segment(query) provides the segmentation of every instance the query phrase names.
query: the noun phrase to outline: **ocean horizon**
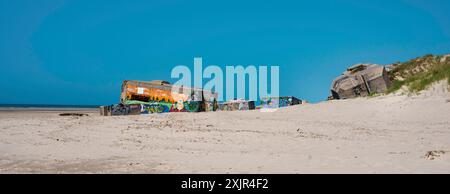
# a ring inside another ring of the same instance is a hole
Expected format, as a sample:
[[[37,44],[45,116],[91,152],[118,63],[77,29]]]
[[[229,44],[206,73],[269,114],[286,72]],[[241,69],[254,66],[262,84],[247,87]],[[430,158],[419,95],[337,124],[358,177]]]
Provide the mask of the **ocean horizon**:
[[[63,108],[97,108],[101,105],[77,105],[59,104],[0,104],[0,108],[9,108],[13,109],[16,108],[31,108],[29,109],[36,108],[50,108],[54,109]]]

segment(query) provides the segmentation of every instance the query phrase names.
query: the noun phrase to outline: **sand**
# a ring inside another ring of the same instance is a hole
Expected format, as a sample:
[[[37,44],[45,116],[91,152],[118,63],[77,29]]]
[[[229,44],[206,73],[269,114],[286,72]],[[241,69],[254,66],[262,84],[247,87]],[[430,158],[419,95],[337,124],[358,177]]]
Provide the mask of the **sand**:
[[[73,116],[62,117],[57,114],[68,110],[54,110],[50,111],[36,110],[0,111],[0,173],[450,173],[450,96],[448,92],[441,92],[438,87],[418,95],[402,95],[398,94],[378,97],[333,101],[282,108],[275,112],[245,111],[197,113],[176,113],[130,116],[103,117],[95,110],[78,110],[89,115],[80,117]]]

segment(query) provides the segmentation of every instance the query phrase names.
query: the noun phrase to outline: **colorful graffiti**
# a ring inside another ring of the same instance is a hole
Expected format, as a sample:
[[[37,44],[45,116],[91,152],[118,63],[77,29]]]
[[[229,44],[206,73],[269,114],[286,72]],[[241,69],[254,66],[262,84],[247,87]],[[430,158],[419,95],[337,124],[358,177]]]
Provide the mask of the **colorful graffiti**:
[[[177,102],[172,104],[172,107],[170,108],[170,112],[199,112],[201,111],[201,107],[203,102],[201,101],[188,101],[184,102],[180,100],[180,101]]]
[[[201,101],[187,101],[189,102],[184,102],[184,106],[188,113],[189,112],[199,112],[201,111],[201,107],[203,102]]]
[[[255,109],[255,105],[254,102],[255,101],[234,100],[236,101],[230,101],[218,104],[218,110],[224,111],[228,111],[245,110],[251,110]]]
[[[165,90],[149,88],[141,88],[142,92],[136,92],[137,89],[133,87],[128,87],[127,90],[126,95],[126,99],[144,101],[168,102],[174,103],[180,100],[184,101],[188,100],[189,96],[183,94],[173,93],[169,90]]]
[[[216,111],[218,109],[218,105],[216,101],[206,101],[205,100],[204,105],[203,111],[208,112]]]
[[[100,108],[100,114],[106,116],[110,116],[129,115],[139,115],[140,113],[140,105],[132,105],[116,104],[118,105],[102,106]]]
[[[140,107],[140,113],[143,114],[161,113],[174,112],[201,112],[202,110],[202,101],[188,101],[184,102],[180,100],[180,101],[174,103],[164,102],[147,102],[149,103],[144,102],[130,101],[126,101],[126,103],[138,103]]]
[[[157,102],[150,102],[152,103],[145,104],[141,104],[141,114],[162,113],[169,112],[170,109],[172,105],[171,103]]]
[[[298,99],[294,97],[274,97],[270,98],[262,98],[260,102],[261,106],[264,108],[275,108],[291,106],[299,104],[301,104],[301,100]]]
[[[137,104],[141,105],[141,113],[144,114],[170,112],[190,112],[213,111],[217,110],[217,94],[210,91],[200,89],[186,88],[180,87],[180,93],[172,92],[173,86],[166,82],[159,84],[155,84],[155,82],[128,81],[124,81],[122,87],[121,102],[128,105],[133,104]],[[185,88],[188,91],[189,95],[183,94]],[[214,102],[209,102],[204,98],[212,99]]]
[[[197,88],[186,88],[170,85],[170,83],[163,81],[153,81],[149,82],[135,81],[124,81],[122,85],[122,92],[120,98],[120,104],[100,107],[100,115],[132,115],[157,113],[180,112],[195,112],[226,111],[249,110],[256,109],[254,101],[247,101],[242,99],[225,102],[218,104],[217,101],[217,93]],[[290,106],[303,103],[302,101],[294,97],[276,97],[270,98],[261,99],[260,104],[262,108],[274,108]],[[185,89],[192,92],[186,92],[190,94],[185,96],[186,91]],[[180,91],[180,93],[173,92],[172,88],[176,91]]]
[[[217,98],[217,94],[210,91],[185,87],[180,87],[171,85],[167,82],[160,84],[153,82],[131,81],[128,80],[123,82],[122,86],[121,99],[122,103],[127,100],[133,100],[147,102],[155,101],[156,102],[163,102],[178,103],[181,99],[183,102],[188,101],[201,101],[203,98],[203,96]],[[180,92],[173,92],[173,90],[178,91]]]

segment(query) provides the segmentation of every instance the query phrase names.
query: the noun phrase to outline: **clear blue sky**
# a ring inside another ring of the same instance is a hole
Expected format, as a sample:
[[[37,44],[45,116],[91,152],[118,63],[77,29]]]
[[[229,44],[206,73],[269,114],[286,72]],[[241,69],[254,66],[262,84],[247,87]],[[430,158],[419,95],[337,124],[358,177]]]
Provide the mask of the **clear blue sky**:
[[[156,79],[170,80],[170,71],[176,65],[192,66],[194,57],[201,56],[205,65],[280,65],[281,95],[292,95],[315,102],[327,98],[331,81],[349,65],[362,62],[385,64],[401,61],[427,54],[439,54],[450,53],[450,0],[379,0],[261,1],[228,0],[224,1],[136,1],[32,0],[0,0],[0,78],[1,84],[0,103],[69,104],[109,104],[118,102],[121,82],[125,79],[152,80]]]

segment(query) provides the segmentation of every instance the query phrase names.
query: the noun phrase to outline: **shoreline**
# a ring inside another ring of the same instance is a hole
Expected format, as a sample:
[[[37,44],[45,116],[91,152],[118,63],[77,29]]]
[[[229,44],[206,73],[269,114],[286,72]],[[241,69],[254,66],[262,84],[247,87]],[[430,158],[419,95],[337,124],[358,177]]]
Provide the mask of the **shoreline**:
[[[98,112],[98,108],[67,108],[49,107],[0,107],[0,112],[32,112],[36,111],[43,112],[48,112],[67,111],[74,111],[78,112],[87,111],[91,112],[96,111]]]

